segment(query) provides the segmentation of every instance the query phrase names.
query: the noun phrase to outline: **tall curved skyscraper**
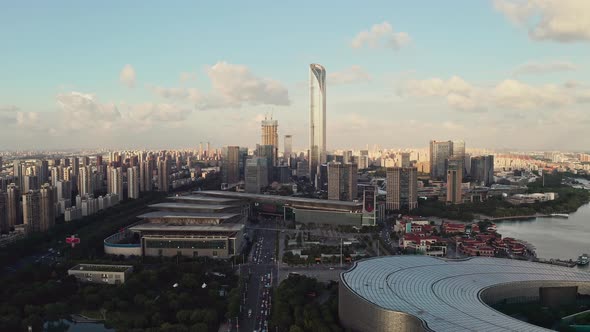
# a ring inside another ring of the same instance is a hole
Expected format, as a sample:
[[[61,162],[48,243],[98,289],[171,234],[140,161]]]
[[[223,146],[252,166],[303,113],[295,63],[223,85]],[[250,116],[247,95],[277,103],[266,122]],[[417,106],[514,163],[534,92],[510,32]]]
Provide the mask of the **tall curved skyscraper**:
[[[309,158],[309,164],[310,178],[318,188],[320,184],[317,177],[319,176],[319,166],[326,161],[326,72],[324,66],[317,64],[310,64],[310,135]]]

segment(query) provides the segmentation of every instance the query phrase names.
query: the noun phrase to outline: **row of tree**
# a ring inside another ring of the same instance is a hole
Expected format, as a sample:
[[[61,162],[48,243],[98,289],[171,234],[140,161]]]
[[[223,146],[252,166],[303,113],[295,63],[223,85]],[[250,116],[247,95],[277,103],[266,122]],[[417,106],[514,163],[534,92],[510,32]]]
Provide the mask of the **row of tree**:
[[[295,275],[283,281],[275,292],[275,298],[271,317],[270,330],[274,330],[294,332],[312,331],[321,332],[339,332],[345,330],[338,324],[338,312],[337,283],[332,283],[326,286],[320,283],[315,279],[303,276]]]
[[[114,328],[118,331],[159,331],[163,330],[192,331],[217,331],[220,322],[225,321],[228,308],[228,294],[237,284],[237,278],[232,272],[231,266],[226,262],[202,258],[197,261],[177,263],[173,259],[158,265],[135,265],[136,270],[123,285],[89,284],[80,283],[73,277],[67,275],[66,265],[59,263],[52,267],[45,265],[32,266],[0,279],[1,284],[11,287],[0,287],[0,295],[3,300],[0,306],[0,331],[24,331],[30,326],[35,330],[41,330],[44,322],[67,318],[72,314],[100,313],[106,317],[105,326]]]

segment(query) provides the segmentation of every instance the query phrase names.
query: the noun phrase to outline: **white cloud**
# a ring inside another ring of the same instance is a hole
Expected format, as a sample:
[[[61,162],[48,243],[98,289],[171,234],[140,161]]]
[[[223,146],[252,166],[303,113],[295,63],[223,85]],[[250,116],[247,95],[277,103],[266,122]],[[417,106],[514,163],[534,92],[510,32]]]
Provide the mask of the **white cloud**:
[[[197,75],[193,72],[181,72],[180,75],[180,82],[184,83],[189,81],[193,81],[196,80]]]
[[[124,115],[133,121],[139,121],[145,124],[151,125],[152,124],[162,122],[180,122],[186,120],[192,112],[190,108],[185,108],[172,104],[143,103],[143,104],[132,105],[128,106],[129,113]]]
[[[0,112],[14,112],[20,110],[20,108],[18,106],[14,105],[0,105]]]
[[[211,91],[206,95],[202,99],[196,106],[201,109],[218,108],[238,108],[244,105],[274,105],[285,106],[290,104],[289,94],[287,88],[278,81],[268,78],[262,78],[255,75],[244,65],[240,65],[230,64],[226,62],[219,62],[207,69],[207,73],[212,85]]]
[[[184,100],[189,101],[195,103],[199,101],[201,97],[201,94],[198,89],[194,88],[173,87],[171,88],[156,86],[148,86],[149,89],[155,94],[163,98],[169,99]]]
[[[205,70],[211,83],[211,89],[208,91],[201,91],[195,88],[183,88],[185,87],[171,88],[147,85],[147,86],[154,94],[167,99],[173,99],[193,103],[196,109],[240,108],[245,105],[257,106],[258,105],[269,105],[286,106],[291,104],[287,88],[280,82],[272,79],[259,77],[254,74],[244,65],[240,65],[230,64],[226,62],[219,62]]]
[[[482,89],[474,86],[457,76],[453,76],[448,80],[444,80],[439,78],[435,78],[423,80],[409,80],[404,83],[399,92],[403,96],[426,97],[444,97],[452,108],[463,111],[480,111],[486,109],[484,94]]]
[[[71,93],[60,94],[56,97],[58,105],[61,108],[64,124],[68,129],[77,130],[81,130],[93,128],[100,128],[107,129],[112,127],[117,121],[121,119],[121,115],[116,105],[112,103],[108,104],[104,104],[99,102],[94,95],[77,92],[69,92]]]
[[[495,86],[491,93],[493,100],[498,107],[509,109],[527,110],[532,109],[544,109],[550,107],[554,107],[559,108],[574,103],[575,101],[574,97],[565,92],[563,88],[553,85],[532,86],[516,80],[509,79],[501,82]]]
[[[132,89],[135,85],[136,79],[136,73],[134,68],[130,64],[126,64],[123,68],[120,73],[120,82],[126,86]]]
[[[328,73],[328,84],[346,84],[364,82],[368,82],[371,80],[371,76],[361,67],[357,65],[350,66],[351,67],[341,71]]]
[[[494,0],[494,7],[500,12],[513,22],[527,27],[528,31],[529,37],[535,40],[549,40],[561,42],[590,41],[590,1],[586,0],[521,0],[517,1],[511,0]]]
[[[39,112],[29,112],[21,111],[19,107],[14,105],[2,105],[0,108],[0,123],[9,126],[16,126],[16,128],[25,129],[37,130],[42,128],[40,116]]]
[[[572,105],[590,102],[590,90],[579,86],[565,85],[555,85],[549,84],[534,86],[512,79],[503,80],[492,87],[472,85],[459,77],[455,76],[446,81],[439,78],[435,78],[423,80],[410,80],[403,83],[399,91],[401,96],[424,97],[443,97],[451,108],[464,111],[472,111],[489,109],[524,110],[561,108]]]
[[[358,33],[353,39],[351,43],[351,47],[358,49],[366,46],[370,48],[379,48],[383,47],[390,48],[397,50],[408,44],[411,40],[410,36],[405,32],[394,32],[391,24],[386,21],[382,23],[373,25],[370,30],[365,30]]]
[[[40,119],[39,113],[35,112],[20,112],[20,111],[16,113],[16,123],[19,128],[28,129],[43,129]]]
[[[549,61],[545,62],[533,61],[521,65],[514,70],[514,75],[539,74],[567,71],[573,71],[577,69],[577,68],[573,63],[565,61]]]

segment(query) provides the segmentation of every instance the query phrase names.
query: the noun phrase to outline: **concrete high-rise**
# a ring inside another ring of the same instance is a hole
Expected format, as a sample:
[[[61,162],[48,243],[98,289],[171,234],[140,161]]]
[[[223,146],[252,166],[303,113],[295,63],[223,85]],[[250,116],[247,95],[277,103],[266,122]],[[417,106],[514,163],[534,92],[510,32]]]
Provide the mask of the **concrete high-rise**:
[[[410,167],[410,153],[408,152],[403,152],[405,153],[401,153],[401,167]]]
[[[248,159],[246,163],[245,176],[245,191],[249,193],[260,193],[262,188],[268,187],[268,163],[266,158],[258,157],[253,157],[255,158]]]
[[[32,190],[37,190],[40,188],[39,184],[39,180],[37,176],[32,174],[28,175],[25,175],[24,178],[23,182],[24,188],[24,192],[26,192]]]
[[[326,162],[326,71],[324,67],[318,64],[310,64],[310,120],[309,159],[309,169],[311,181],[317,185],[319,182],[317,178],[320,165]]]
[[[21,161],[19,160],[14,160],[13,163],[13,172],[14,180],[16,184],[19,188],[23,188],[24,186],[24,176],[23,169],[21,166]]]
[[[72,166],[73,174],[77,176],[79,175],[79,169],[80,167],[79,162],[79,158],[77,157],[72,157]]]
[[[273,146],[274,150],[272,155],[274,156],[272,161],[275,166],[277,165],[278,145],[279,145],[278,138],[278,120],[273,120],[271,115],[271,118],[269,119],[265,117],[261,124],[261,141],[263,145]]]
[[[148,156],[145,161],[140,161],[140,191],[144,192],[153,190],[153,186],[152,181],[153,171],[154,167],[153,166],[154,162],[151,156]]]
[[[12,228],[16,225],[22,224],[19,201],[20,201],[20,191],[17,185],[11,182],[7,189],[7,200],[6,207],[7,219],[8,227]]]
[[[417,195],[417,167],[388,167],[386,170],[386,182],[387,186],[386,199],[386,208],[389,210],[405,210],[410,211],[418,206]]]
[[[40,210],[41,218],[40,223],[41,227],[41,231],[46,231],[51,228],[55,225],[56,211],[56,195],[55,188],[50,185],[46,183],[41,188],[39,191],[40,197]]]
[[[72,187],[70,182],[68,181],[59,180],[56,184],[57,197],[58,201],[65,200],[70,200],[71,202],[72,194]]]
[[[292,154],[292,135],[285,135],[284,138],[284,152],[283,154],[284,158],[290,158]]]
[[[137,166],[134,166],[127,169],[127,176],[128,194],[128,198],[135,199],[139,198],[139,170]]]
[[[466,152],[465,146],[465,142],[462,140],[455,140],[451,142],[453,143],[453,148],[452,155],[455,157],[464,157]]]
[[[453,141],[439,141],[431,140],[430,143],[430,177],[435,180],[444,180],[446,175],[447,166],[447,162],[450,157],[453,156]]]
[[[8,196],[6,192],[0,191],[0,231],[1,233],[5,233],[9,232],[10,228],[9,223],[8,225],[7,206]]]
[[[61,180],[62,176],[61,167],[59,166],[53,166],[55,167],[51,167],[50,172],[51,173],[50,178],[50,182],[54,187],[57,183],[57,181]]]
[[[452,157],[448,160],[447,175],[447,193],[446,202],[452,204],[462,204],[462,180],[463,168],[464,157]]]
[[[238,183],[240,179],[240,170],[239,166],[240,162],[240,146],[228,146],[222,148],[222,164],[221,168],[222,174],[222,183],[233,184]]]
[[[494,181],[494,155],[488,155],[486,156],[479,156],[471,158],[471,177],[472,181],[485,186],[490,186]]]
[[[79,194],[82,196],[87,195],[94,194],[94,184],[92,171],[91,166],[82,166],[79,170],[79,174],[78,178],[79,184],[78,183]]]
[[[331,162],[327,164],[328,190],[328,199],[333,200],[338,200],[349,201],[357,198],[358,167],[357,164],[346,164],[338,162]]]
[[[271,145],[257,145],[255,153],[256,156],[262,158],[266,159],[267,163],[268,179],[268,183],[271,183],[273,180],[273,160],[275,160],[275,152],[276,152],[275,148]]]
[[[41,205],[40,201],[41,199],[39,190],[32,190],[23,194],[22,198],[23,208],[23,220],[25,225],[27,225],[27,232],[41,232]]]
[[[170,182],[169,184],[170,174],[170,166],[171,162],[167,155],[158,161],[158,191],[164,192],[168,192],[169,190]]]
[[[344,151],[343,152],[343,160],[342,162],[346,164],[351,163],[352,163],[352,151],[348,150]]]
[[[123,199],[123,176],[121,167],[114,167],[110,166],[108,171],[109,173],[107,189],[108,193],[114,194],[118,195],[118,199],[121,200]]]
[[[45,232],[54,226],[55,222],[55,211],[56,209],[54,197],[54,188],[48,184],[44,184],[40,190],[31,190],[24,194],[23,195],[23,216],[24,222],[27,226],[27,231],[32,232]]]
[[[369,167],[369,157],[368,150],[362,150],[360,151],[359,160],[359,169],[365,169]]]
[[[49,164],[47,160],[40,160],[38,163],[39,172],[38,175],[39,185],[43,185],[49,181]]]

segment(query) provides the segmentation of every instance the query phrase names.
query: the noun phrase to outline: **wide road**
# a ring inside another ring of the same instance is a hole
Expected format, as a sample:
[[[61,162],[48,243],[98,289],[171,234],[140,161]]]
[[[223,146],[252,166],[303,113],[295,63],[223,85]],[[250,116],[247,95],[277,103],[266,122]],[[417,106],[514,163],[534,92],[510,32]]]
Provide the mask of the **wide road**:
[[[242,265],[240,272],[245,279],[248,280],[243,297],[241,316],[239,319],[239,327],[236,331],[263,331],[268,330],[270,315],[272,304],[272,287],[277,286],[277,268],[275,259],[276,237],[277,231],[270,229],[260,229],[255,231],[255,242],[252,248],[250,256],[250,263]],[[274,222],[270,220],[260,220],[260,226],[271,228],[274,226]]]

